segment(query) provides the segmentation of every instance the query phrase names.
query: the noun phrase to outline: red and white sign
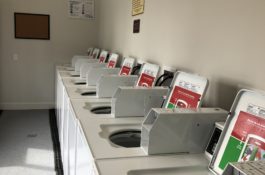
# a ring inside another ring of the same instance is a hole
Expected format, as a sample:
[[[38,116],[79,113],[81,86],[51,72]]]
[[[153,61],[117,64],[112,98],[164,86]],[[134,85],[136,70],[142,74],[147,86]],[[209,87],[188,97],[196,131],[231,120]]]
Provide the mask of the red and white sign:
[[[252,134],[265,138],[265,123],[264,119],[261,118],[251,114],[241,111],[232,132],[232,136],[239,139],[244,142],[246,141],[248,134]]]
[[[116,66],[116,62],[112,60],[110,61],[109,62],[107,66],[107,68],[114,68]]]
[[[101,63],[105,62],[105,57],[101,56],[99,59],[99,63]]]
[[[175,86],[175,87],[172,94],[170,98],[169,104],[170,104],[176,107],[183,108],[197,108],[199,100],[200,100],[201,96],[201,95],[194,92],[190,91],[178,86]]]
[[[121,68],[120,75],[129,75],[131,71],[131,68],[126,66],[124,66]]]
[[[137,86],[150,87],[154,86],[153,85],[153,83],[155,79],[155,77],[153,77],[144,73],[142,74],[141,75],[141,76]]]

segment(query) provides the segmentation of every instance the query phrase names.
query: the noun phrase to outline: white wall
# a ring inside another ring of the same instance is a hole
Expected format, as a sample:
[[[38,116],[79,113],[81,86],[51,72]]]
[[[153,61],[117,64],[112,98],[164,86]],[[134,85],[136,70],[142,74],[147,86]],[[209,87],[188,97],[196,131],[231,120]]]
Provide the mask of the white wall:
[[[55,63],[61,63],[68,62],[74,54],[84,54],[88,47],[92,46],[97,44],[97,20],[84,20],[68,18],[67,7],[67,0],[1,0],[0,3],[0,108],[5,109],[20,109],[45,108],[52,107],[54,100],[54,75]],[[24,12],[31,13],[50,14],[51,24],[51,40],[47,41],[41,40],[34,40],[14,39],[14,12]],[[13,60],[13,54],[18,54],[18,61]]]
[[[229,109],[236,94],[237,90],[243,87],[254,88],[261,90],[265,90],[264,76],[265,72],[265,0],[145,0],[145,11],[143,15],[131,17],[131,0],[102,0],[100,4],[100,31],[99,35],[100,46],[107,49],[122,52],[125,56],[129,55],[146,60],[168,66],[173,66],[180,70],[184,70],[197,73],[209,78],[210,82],[210,87],[207,94],[205,105],[210,106],[218,106]],[[133,19],[137,19],[141,18],[141,30],[140,34],[132,34]]]

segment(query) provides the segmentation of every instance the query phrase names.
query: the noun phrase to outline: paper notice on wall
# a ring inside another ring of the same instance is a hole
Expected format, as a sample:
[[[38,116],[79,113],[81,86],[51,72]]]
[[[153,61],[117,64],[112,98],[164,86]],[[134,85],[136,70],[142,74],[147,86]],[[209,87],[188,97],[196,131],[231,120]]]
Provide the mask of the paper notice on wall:
[[[144,5],[145,1],[143,0],[132,0],[132,14],[133,16],[138,15],[144,13]]]
[[[94,19],[95,17],[94,8],[94,4],[95,4],[94,0],[69,0],[69,16],[73,18],[79,18],[90,19]]]

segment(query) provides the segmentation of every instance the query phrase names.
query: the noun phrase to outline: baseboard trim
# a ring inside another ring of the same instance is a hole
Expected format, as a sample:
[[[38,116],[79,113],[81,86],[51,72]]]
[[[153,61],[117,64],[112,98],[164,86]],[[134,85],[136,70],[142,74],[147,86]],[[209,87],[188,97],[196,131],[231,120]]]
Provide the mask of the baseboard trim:
[[[58,131],[56,118],[55,109],[50,109],[49,111],[50,127],[51,133],[53,144],[54,155],[55,169],[57,173],[55,174],[59,175],[63,175],[64,174],[63,169],[62,159],[61,154],[60,146],[59,137]]]
[[[52,102],[48,102],[46,103],[0,103],[0,110],[21,110],[38,109],[48,109],[55,108],[55,104]]]

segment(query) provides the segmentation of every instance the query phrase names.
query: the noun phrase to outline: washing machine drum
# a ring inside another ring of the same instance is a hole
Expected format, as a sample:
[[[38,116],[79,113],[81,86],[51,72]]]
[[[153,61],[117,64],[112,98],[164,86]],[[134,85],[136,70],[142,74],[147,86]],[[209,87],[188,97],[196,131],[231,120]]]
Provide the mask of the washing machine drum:
[[[140,147],[141,137],[141,131],[137,130],[127,130],[129,131],[124,131],[118,132],[113,134],[109,137],[110,141],[116,145],[127,148]]]
[[[91,109],[91,112],[95,114],[111,114],[111,106],[100,106],[102,107],[98,107]]]
[[[86,82],[76,82],[73,84],[78,85],[86,85]]]
[[[96,91],[88,91],[90,92],[84,92],[80,94],[83,96],[95,96],[96,95]]]

